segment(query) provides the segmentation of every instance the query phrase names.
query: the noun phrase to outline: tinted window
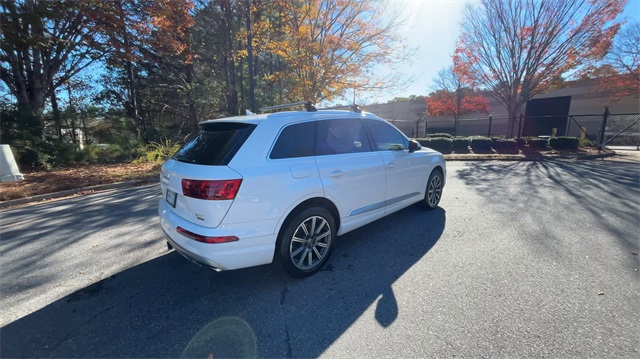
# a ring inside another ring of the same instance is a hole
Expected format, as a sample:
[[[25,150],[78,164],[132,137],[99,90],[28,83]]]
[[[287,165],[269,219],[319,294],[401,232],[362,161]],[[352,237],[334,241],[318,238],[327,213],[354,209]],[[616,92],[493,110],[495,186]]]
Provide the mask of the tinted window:
[[[289,126],[283,129],[270,155],[271,159],[291,158],[300,157],[313,156],[314,152],[315,124],[313,121]]]
[[[367,127],[373,137],[374,147],[377,151],[398,150],[402,150],[407,149],[408,143],[404,136],[395,128],[385,122],[370,120],[371,121],[366,121]]]
[[[367,135],[361,120],[359,119],[341,119],[337,120],[317,121],[316,151],[316,155],[323,155],[348,153],[369,152],[371,149]]]
[[[174,160],[190,163],[205,165],[227,165],[257,125],[242,123],[221,122],[215,123],[204,124],[200,133],[192,140],[183,146],[173,157]]]

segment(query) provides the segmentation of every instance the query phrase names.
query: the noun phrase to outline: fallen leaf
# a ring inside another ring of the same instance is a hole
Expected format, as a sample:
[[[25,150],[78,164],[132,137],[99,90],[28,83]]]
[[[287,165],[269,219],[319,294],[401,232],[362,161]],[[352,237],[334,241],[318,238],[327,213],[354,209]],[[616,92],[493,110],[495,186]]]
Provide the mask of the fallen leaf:
[[[640,255],[638,253],[632,252],[631,253],[632,255],[636,256]]]
[[[599,292],[596,294],[600,295],[604,295],[606,293],[602,292]]]

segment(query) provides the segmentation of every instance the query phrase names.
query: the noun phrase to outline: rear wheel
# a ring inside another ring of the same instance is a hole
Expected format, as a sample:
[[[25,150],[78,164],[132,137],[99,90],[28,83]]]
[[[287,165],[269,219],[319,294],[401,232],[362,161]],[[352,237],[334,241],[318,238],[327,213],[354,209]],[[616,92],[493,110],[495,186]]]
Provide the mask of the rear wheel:
[[[427,209],[435,209],[438,205],[442,196],[442,194],[444,183],[442,172],[436,169],[431,174],[428,181],[424,199],[417,204],[422,208]]]
[[[303,278],[312,275],[321,269],[327,261],[330,255],[334,240],[336,236],[335,220],[329,211],[321,207],[311,207],[303,210],[293,217],[287,224],[279,239],[279,256],[284,269],[290,275],[294,277]]]

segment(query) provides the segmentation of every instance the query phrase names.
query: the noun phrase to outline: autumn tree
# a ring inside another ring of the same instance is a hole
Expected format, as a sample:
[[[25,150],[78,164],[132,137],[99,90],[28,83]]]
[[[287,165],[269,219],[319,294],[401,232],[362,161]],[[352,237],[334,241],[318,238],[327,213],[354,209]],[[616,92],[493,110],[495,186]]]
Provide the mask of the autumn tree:
[[[599,88],[608,94],[610,102],[614,102],[627,95],[636,94],[640,92],[640,22],[634,22],[626,25],[615,37],[612,48],[604,60],[604,64],[598,69],[595,74],[599,79]]]
[[[400,85],[400,76],[381,77],[374,70],[374,66],[383,64],[388,65],[407,60],[407,50],[401,43],[402,39],[395,32],[400,23],[397,16],[383,16],[385,7],[367,0],[279,0],[274,2],[279,12],[279,20],[282,25],[280,32],[283,36],[270,42],[269,51],[283,59],[287,66],[273,74],[271,81],[286,80],[288,87],[287,99],[291,101],[304,99],[316,102],[342,95],[346,89],[378,90]]]
[[[194,77],[192,63],[194,57],[191,44],[191,33],[193,4],[191,0],[167,0],[150,2],[131,0],[100,2],[102,13],[99,19],[107,53],[106,62],[109,73],[104,80],[105,90],[103,96],[123,106],[131,120],[139,139],[148,139],[148,133],[153,130],[153,117],[158,118],[157,112],[152,117],[153,107],[159,107],[174,113],[186,116],[185,121],[197,125],[199,118],[191,90]],[[186,111],[176,111],[175,105],[169,105],[165,99],[184,99],[188,102]]]
[[[464,114],[476,112],[488,113],[489,109],[488,100],[483,96],[464,84],[461,78],[453,69],[452,67],[439,70],[437,77],[433,79],[433,84],[432,88],[434,92],[430,93],[426,100],[427,114],[433,116],[454,116],[454,128],[457,128],[457,120]]]
[[[68,1],[0,0],[0,78],[5,84],[18,103],[18,107],[41,120],[46,103],[55,91],[68,80],[90,65],[101,53],[96,50],[95,25],[96,8],[92,2]]]
[[[461,33],[453,58],[455,71],[467,81],[492,91],[500,102],[506,106],[510,119],[506,134],[513,133],[514,121],[528,100],[545,90],[550,82],[555,81],[562,75],[574,70],[590,59],[601,59],[607,52],[620,25],[617,19],[627,0],[603,0],[599,1],[581,0],[482,0],[479,5],[468,4],[462,24]]]

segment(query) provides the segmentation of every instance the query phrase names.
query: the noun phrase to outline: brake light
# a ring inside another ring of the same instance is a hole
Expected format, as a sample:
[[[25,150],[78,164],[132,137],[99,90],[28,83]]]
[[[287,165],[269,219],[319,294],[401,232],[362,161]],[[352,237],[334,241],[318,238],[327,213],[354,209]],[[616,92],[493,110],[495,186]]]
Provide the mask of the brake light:
[[[234,199],[242,181],[242,179],[227,180],[200,180],[182,179],[182,186],[183,196],[208,200],[230,200]]]
[[[199,242],[212,244],[221,243],[225,243],[237,241],[240,239],[234,236],[227,236],[215,237],[203,236],[186,230],[180,227],[177,227],[177,232],[189,238]]]

